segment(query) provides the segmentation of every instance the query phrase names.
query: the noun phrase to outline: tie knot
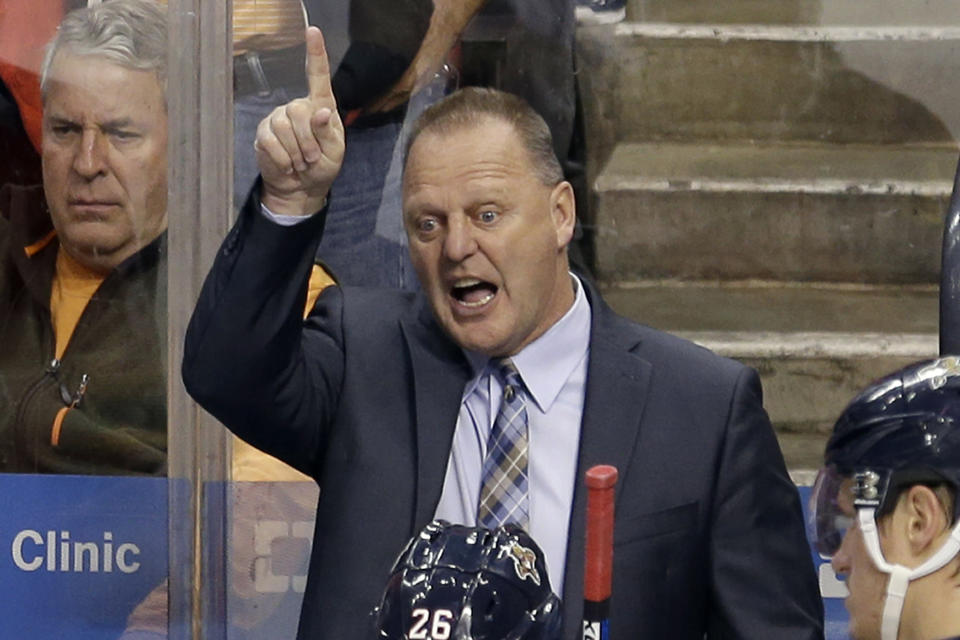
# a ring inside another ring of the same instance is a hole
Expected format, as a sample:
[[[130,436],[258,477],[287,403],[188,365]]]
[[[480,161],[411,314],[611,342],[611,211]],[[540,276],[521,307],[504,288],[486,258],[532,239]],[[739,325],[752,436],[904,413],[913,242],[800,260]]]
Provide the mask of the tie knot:
[[[504,389],[504,397],[508,402],[513,400],[516,391],[522,389],[522,380],[518,371],[515,365],[510,358],[503,358],[497,362],[497,371],[503,383]]]

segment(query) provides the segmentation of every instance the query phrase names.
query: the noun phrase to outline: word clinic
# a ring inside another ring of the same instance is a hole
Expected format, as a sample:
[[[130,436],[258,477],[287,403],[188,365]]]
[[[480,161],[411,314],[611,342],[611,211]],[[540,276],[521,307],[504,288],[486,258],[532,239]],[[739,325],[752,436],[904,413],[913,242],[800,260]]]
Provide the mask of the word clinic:
[[[140,562],[136,559],[140,554],[140,548],[132,543],[124,543],[114,547],[112,532],[103,532],[103,542],[71,542],[69,531],[59,531],[59,545],[57,531],[47,530],[45,539],[38,531],[26,529],[17,533],[13,541],[11,551],[14,564],[22,571],[35,571],[44,567],[46,571],[73,572],[79,573],[112,572],[116,569],[125,574],[135,573],[140,567]]]

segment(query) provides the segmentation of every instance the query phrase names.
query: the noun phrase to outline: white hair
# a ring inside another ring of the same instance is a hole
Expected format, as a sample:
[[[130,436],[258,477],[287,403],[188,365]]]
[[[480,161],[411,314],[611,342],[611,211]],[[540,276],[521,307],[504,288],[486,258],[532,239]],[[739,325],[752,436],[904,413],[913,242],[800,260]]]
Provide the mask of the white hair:
[[[165,9],[153,0],[110,0],[72,11],[65,16],[54,37],[47,46],[41,72],[41,89],[44,100],[47,93],[50,69],[57,54],[62,50],[69,50],[73,55],[101,57],[126,68],[154,72],[165,87],[167,71],[167,25]]]

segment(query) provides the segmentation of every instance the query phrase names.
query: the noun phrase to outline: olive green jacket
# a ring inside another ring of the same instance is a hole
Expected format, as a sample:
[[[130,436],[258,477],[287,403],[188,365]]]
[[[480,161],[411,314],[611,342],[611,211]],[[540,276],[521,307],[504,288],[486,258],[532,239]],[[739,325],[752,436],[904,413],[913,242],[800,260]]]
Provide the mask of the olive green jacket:
[[[0,191],[0,406],[0,472],[163,475],[166,470],[166,233],[110,273],[87,304],[60,361],[54,358],[55,343],[49,304],[58,246],[55,235],[43,244],[53,228],[39,188],[6,187]],[[23,248],[31,245],[43,247],[30,257]],[[59,429],[53,429],[58,413],[62,413]]]

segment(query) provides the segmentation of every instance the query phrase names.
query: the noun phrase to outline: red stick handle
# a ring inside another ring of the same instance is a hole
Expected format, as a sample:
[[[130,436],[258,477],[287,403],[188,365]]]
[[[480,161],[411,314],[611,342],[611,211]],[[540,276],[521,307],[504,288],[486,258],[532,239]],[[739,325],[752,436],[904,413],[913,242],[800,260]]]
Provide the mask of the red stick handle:
[[[609,465],[596,465],[588,470],[585,475],[585,481],[588,489],[587,508],[586,547],[584,585],[584,600],[598,603],[608,600],[611,594],[613,554],[614,504],[614,489],[618,476],[617,468]]]

